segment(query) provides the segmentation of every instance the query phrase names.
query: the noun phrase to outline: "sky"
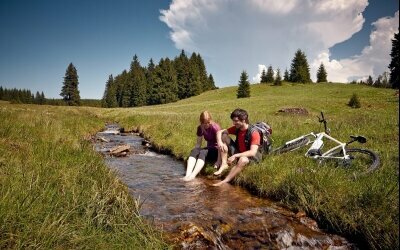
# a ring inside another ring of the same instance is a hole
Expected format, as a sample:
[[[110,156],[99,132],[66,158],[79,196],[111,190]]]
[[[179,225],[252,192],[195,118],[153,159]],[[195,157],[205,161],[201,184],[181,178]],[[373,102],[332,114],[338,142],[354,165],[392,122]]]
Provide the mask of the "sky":
[[[212,74],[218,88],[237,85],[242,71],[246,70],[252,83],[258,82],[262,70],[271,65],[274,69],[287,70],[298,48],[305,52],[310,66],[311,79],[316,80],[316,72],[320,64],[324,63],[330,81],[343,83],[366,78],[370,75],[375,78],[387,70],[390,62],[391,40],[399,27],[399,0],[187,0],[116,0],[112,1],[104,0],[0,0],[0,85],[6,88],[29,89],[34,93],[43,91],[47,98],[59,98],[67,66],[72,62],[78,71],[80,96],[84,99],[102,99],[106,82],[110,74],[115,76],[128,69],[134,55],[138,56],[142,66],[146,66],[151,58],[157,63],[161,58],[178,56],[182,49],[189,55],[193,52],[200,53],[205,62],[208,73]]]

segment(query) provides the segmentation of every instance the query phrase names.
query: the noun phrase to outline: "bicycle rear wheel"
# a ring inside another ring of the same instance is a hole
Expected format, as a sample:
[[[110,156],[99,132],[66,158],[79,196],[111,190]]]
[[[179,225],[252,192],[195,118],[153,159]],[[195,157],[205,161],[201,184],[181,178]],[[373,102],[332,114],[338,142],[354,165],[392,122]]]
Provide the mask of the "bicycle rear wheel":
[[[280,154],[295,150],[306,145],[310,142],[310,139],[306,137],[304,138],[303,138],[288,144],[286,142],[283,146],[276,148],[278,149],[272,150],[271,154]]]
[[[352,148],[348,148],[347,147],[346,152],[350,157],[350,161],[346,162],[349,167],[348,169],[351,173],[352,177],[356,178],[360,176],[368,174],[379,168],[380,162],[379,156],[374,152],[370,150],[366,149]]]

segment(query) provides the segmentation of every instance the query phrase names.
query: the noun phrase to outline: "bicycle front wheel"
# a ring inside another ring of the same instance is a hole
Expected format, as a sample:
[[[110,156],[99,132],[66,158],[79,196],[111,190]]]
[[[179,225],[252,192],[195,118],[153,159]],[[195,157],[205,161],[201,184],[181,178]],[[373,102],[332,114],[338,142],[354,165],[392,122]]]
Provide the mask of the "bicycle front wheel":
[[[286,144],[276,149],[271,152],[273,154],[280,154],[295,150],[306,145],[310,142],[310,139],[306,137],[303,138],[298,140],[288,144],[289,143],[284,143]]]
[[[349,164],[350,165],[348,170],[352,172],[352,176],[356,178],[356,177],[368,174],[374,171],[378,168],[380,164],[380,160],[378,155],[374,152],[370,150],[366,149],[352,148],[348,148],[347,147],[346,152],[350,157]]]

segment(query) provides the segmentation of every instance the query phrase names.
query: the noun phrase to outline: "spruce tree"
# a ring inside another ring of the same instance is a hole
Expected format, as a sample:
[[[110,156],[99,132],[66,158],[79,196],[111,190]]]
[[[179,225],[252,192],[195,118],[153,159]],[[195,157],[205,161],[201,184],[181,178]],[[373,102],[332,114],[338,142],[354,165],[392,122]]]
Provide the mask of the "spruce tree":
[[[273,83],[274,81],[274,72],[272,66],[270,65],[267,70],[266,77],[266,82],[269,83]]]
[[[129,74],[130,74],[130,79],[129,79],[131,87],[131,93],[130,106],[136,107],[138,106],[142,106],[146,105],[147,100],[146,81],[144,70],[141,66],[139,61],[137,55],[134,55],[133,61],[132,61]]]
[[[238,86],[237,93],[237,98],[243,98],[250,97],[250,83],[248,80],[248,75],[246,71],[242,71],[240,79]]]
[[[378,88],[382,87],[382,77],[383,76],[379,75],[373,84],[373,86]]]
[[[159,63],[155,69],[155,87],[152,92],[152,100],[154,100],[154,104],[163,104],[171,102],[174,102],[178,100],[178,90],[176,72],[174,67],[173,62],[171,62],[169,58],[161,59]]]
[[[40,104],[40,95],[39,91],[37,91],[35,97],[35,99],[34,103],[36,104]]]
[[[122,73],[114,78],[114,82],[116,86],[116,94],[118,107],[127,107],[129,106],[130,94],[129,79],[129,75],[128,73],[125,69]]]
[[[62,89],[60,94],[63,98],[63,99],[67,104],[68,105],[73,106],[80,105],[80,97],[78,87],[79,82],[78,81],[78,76],[77,71],[75,67],[72,63],[70,63],[67,68],[65,75]]]
[[[209,74],[208,80],[209,84],[209,86],[210,86],[212,90],[217,89],[217,87],[215,85],[214,79],[212,75],[213,74]]]
[[[309,67],[305,53],[298,49],[296,52],[291,64],[290,75],[290,80],[291,82],[295,82],[304,83],[311,82],[310,76]]]
[[[274,83],[274,85],[278,86],[282,85],[282,80],[280,72],[280,70],[278,67],[276,77]]]
[[[326,71],[323,63],[321,63],[319,68],[317,72],[317,83],[326,82],[327,82],[327,73]]]
[[[108,80],[106,84],[106,86],[103,97],[102,102],[102,106],[108,108],[110,108],[117,107],[117,103],[116,86],[114,82],[114,79],[112,75],[110,75]]]
[[[197,55],[194,53],[192,53],[191,57],[189,60],[189,69],[188,82],[187,97],[195,96],[201,93],[202,91],[202,86],[200,74],[197,62]]]
[[[267,83],[267,77],[265,69],[263,69],[261,75],[260,83]]]
[[[390,57],[391,55],[391,61],[388,67],[389,67],[390,71],[390,76],[389,83],[391,84],[392,88],[396,88],[399,89],[400,85],[400,52],[399,35],[399,31],[394,35],[394,39],[392,41],[392,47]]]
[[[290,81],[289,73],[287,69],[285,69],[284,75],[284,79],[283,80],[287,82]]]
[[[209,84],[207,71],[205,66],[204,61],[199,53],[197,53],[196,56],[196,62],[199,75],[199,79],[201,87],[200,89],[200,93],[213,89],[212,88]]]
[[[152,59],[150,59],[146,71],[147,89],[146,87],[147,93],[147,103],[148,105],[152,105],[157,103],[155,99],[154,98],[153,92],[156,91],[155,74],[155,69],[156,67]]]
[[[374,82],[371,76],[369,74],[369,76],[366,83],[367,85],[371,86],[375,83]]]
[[[42,90],[40,97],[40,104],[45,104],[46,103],[46,99],[44,94]]]
[[[189,97],[189,60],[187,56],[186,55],[184,50],[182,50],[180,56],[174,59],[174,65],[176,72],[177,76],[178,94],[179,99],[184,99],[188,97]]]

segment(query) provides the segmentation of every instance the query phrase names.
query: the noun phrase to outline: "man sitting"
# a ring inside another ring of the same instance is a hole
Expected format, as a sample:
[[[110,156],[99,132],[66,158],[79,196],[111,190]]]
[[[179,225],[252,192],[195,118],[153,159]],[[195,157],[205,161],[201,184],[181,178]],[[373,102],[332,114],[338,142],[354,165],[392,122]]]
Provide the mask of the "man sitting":
[[[219,170],[213,174],[219,175],[233,163],[237,160],[236,165],[231,170],[225,179],[213,185],[214,186],[219,186],[230,181],[239,173],[243,170],[243,168],[251,162],[259,162],[262,158],[262,154],[259,150],[260,144],[260,133],[256,130],[250,133],[248,115],[247,111],[240,109],[235,109],[230,116],[234,126],[227,129],[222,129],[217,132],[217,142],[219,151],[221,155],[221,165]],[[232,134],[236,135],[236,141],[233,141],[228,134]],[[228,153],[230,156],[228,159]]]

